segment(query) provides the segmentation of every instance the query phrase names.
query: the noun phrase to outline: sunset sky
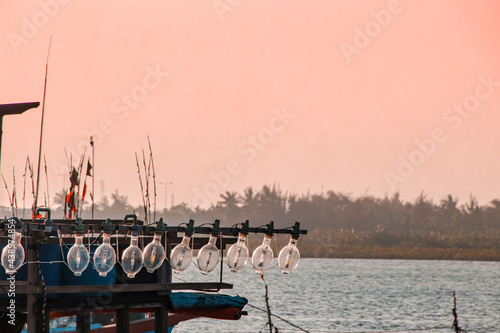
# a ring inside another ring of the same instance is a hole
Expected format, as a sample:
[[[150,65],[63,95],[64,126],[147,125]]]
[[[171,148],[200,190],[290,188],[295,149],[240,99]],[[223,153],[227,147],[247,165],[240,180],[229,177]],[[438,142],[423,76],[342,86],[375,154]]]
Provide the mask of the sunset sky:
[[[135,154],[148,153],[147,135],[151,139],[156,171],[158,208],[163,208],[166,187],[158,182],[168,182],[168,206],[174,193],[176,202],[205,207],[220,200],[219,193],[278,183],[285,193],[316,193],[331,190],[356,196],[371,195],[382,197],[399,191],[403,200],[413,200],[422,192],[437,202],[450,193],[459,198],[462,205],[474,194],[482,206],[500,195],[500,20],[500,3],[494,0],[477,2],[461,0],[281,1],[208,0],[198,1],[71,1],[67,0],[7,1],[0,3],[0,104],[43,100],[44,76],[50,36],[52,41],[49,59],[43,149],[47,161],[50,196],[69,184],[65,148],[76,164],[85,146],[90,153],[89,136],[95,136],[95,201],[117,190],[134,205],[142,203]],[[19,116],[4,117],[1,171],[12,191],[14,166],[20,203],[26,157],[37,163],[42,106]],[[0,205],[8,205],[8,195],[1,184]],[[47,192],[44,172],[39,192]]]

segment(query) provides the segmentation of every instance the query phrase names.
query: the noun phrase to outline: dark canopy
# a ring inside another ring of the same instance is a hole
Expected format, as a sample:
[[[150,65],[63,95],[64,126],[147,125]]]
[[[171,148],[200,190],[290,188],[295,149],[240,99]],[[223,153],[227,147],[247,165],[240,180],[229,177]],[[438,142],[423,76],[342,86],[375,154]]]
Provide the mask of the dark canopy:
[[[29,109],[38,107],[41,104],[38,102],[29,102],[27,103],[22,103],[4,104],[0,104],[0,117],[7,115],[20,114]]]
[[[3,116],[7,115],[11,115],[20,114],[24,112],[29,109],[38,107],[41,104],[38,102],[29,102],[27,103],[22,103],[4,104],[0,104],[0,162],[1,160],[1,151],[3,127]]]

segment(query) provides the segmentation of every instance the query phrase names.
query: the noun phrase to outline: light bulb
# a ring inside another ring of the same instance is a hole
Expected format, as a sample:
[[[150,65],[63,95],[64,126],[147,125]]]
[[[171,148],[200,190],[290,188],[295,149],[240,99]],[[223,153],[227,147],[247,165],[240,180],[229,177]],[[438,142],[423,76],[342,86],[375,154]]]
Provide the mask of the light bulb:
[[[99,273],[100,276],[106,276],[108,272],[112,270],[116,262],[116,254],[113,248],[110,244],[110,234],[104,233],[103,236],[103,242],[96,250],[94,254],[94,264],[95,268]]]
[[[283,274],[288,274],[296,268],[300,260],[300,253],[297,247],[297,238],[291,237],[288,245],[283,248],[280,252],[278,258],[278,262]]]
[[[13,237],[13,242],[10,238],[8,245],[5,246],[2,251],[1,260],[2,265],[5,269],[5,273],[10,275],[15,273],[22,265],[24,261],[25,257],[25,253],[24,249],[20,243],[21,242],[22,234],[19,232],[9,228],[9,238]]]
[[[75,234],[75,243],[70,249],[67,254],[67,260],[69,269],[73,272],[75,276],[81,276],[83,271],[87,268],[90,258],[89,253],[87,249],[83,244],[83,234]]]
[[[205,275],[214,270],[218,263],[219,259],[219,252],[215,244],[217,239],[217,235],[211,234],[208,243],[201,248],[198,254],[197,260],[199,269],[201,270],[201,273]]]
[[[271,239],[272,241],[272,236],[265,234],[264,239],[262,244],[254,250],[252,257],[252,263],[255,269],[257,274],[261,274],[265,271],[271,268],[274,257],[273,251],[270,247]]]
[[[247,240],[247,235],[243,234],[244,233],[239,233],[237,242],[232,245],[229,250],[227,254],[227,262],[232,272],[236,272],[243,268],[247,262],[249,258],[249,253],[248,248],[246,244]]]
[[[192,260],[192,250],[189,245],[190,240],[192,235],[185,233],[183,237],[182,242],[175,247],[172,252],[170,258],[170,263],[174,273],[179,273],[184,270],[188,268]]]
[[[146,246],[143,253],[143,261],[144,265],[149,273],[152,273],[162,265],[165,258],[165,251],[163,246],[160,241],[162,236],[163,235],[155,233],[153,241]]]
[[[141,270],[143,263],[143,255],[142,251],[138,246],[138,236],[132,236],[131,239],[130,246],[123,252],[122,257],[122,264],[123,270],[127,275],[128,278],[134,278],[137,273]]]

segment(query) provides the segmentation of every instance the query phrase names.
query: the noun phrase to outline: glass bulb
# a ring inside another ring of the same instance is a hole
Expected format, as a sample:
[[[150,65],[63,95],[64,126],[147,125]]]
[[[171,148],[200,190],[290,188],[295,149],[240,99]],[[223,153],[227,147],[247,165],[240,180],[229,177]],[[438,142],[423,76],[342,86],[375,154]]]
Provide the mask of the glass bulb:
[[[110,244],[110,234],[104,233],[103,239],[103,243],[97,248],[94,254],[94,264],[95,268],[99,273],[100,276],[106,276],[108,272],[112,270],[116,262],[116,254],[113,248]]]
[[[75,276],[81,276],[83,271],[86,269],[89,263],[90,259],[89,253],[87,249],[83,244],[83,235],[79,234],[75,234],[75,243],[70,249],[67,254],[67,260],[69,269],[73,272]]]
[[[138,236],[132,236],[131,239],[130,246],[123,252],[122,257],[122,264],[123,270],[127,275],[128,278],[134,278],[137,273],[141,270],[143,263],[143,255],[142,251],[138,246]]]
[[[280,252],[278,258],[278,262],[283,274],[288,274],[296,268],[300,260],[300,253],[297,247],[297,238],[291,237],[288,245],[283,248]]]
[[[227,262],[232,272],[236,272],[243,268],[247,262],[249,258],[249,253],[248,248],[246,244],[247,240],[247,235],[240,233],[239,234],[237,242],[232,245],[229,250],[227,254]]]
[[[254,250],[252,257],[252,263],[255,269],[257,274],[261,274],[265,271],[271,268],[274,257],[273,251],[270,247],[271,239],[272,241],[272,236],[264,235],[264,239],[262,244]]]
[[[152,273],[162,265],[165,258],[165,251],[163,246],[160,241],[161,241],[162,234],[155,234],[152,242],[148,244],[144,250],[143,255],[143,261],[144,265],[149,273]]]
[[[211,234],[208,243],[201,248],[198,254],[197,260],[199,269],[201,270],[201,273],[205,275],[214,270],[217,265],[219,261],[219,252],[215,244],[218,236]]]
[[[188,268],[192,260],[192,250],[189,245],[191,239],[191,235],[187,234],[184,234],[183,238],[181,243],[176,246],[173,250],[170,257],[170,262],[173,272],[177,274],[184,270]]]
[[[25,257],[25,253],[24,249],[20,243],[21,242],[22,234],[19,232],[9,228],[9,238],[13,237],[13,240],[9,239],[9,243],[3,248],[1,256],[1,261],[2,265],[5,269],[5,272],[10,275],[15,273],[22,265],[24,261]]]

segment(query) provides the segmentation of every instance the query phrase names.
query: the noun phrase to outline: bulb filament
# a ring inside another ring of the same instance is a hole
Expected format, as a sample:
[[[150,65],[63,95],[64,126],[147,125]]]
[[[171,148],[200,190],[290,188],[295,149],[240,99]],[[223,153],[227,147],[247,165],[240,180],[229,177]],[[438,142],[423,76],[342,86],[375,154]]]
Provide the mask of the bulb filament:
[[[152,264],[153,264],[156,258],[156,247],[154,247],[151,254],[150,260]]]
[[[287,256],[286,261],[286,263],[285,268],[289,268],[290,264],[291,257],[293,252],[293,248],[290,248],[290,249]]]
[[[80,265],[81,259],[81,255],[80,251],[77,251],[76,256],[76,266],[79,267]]]
[[[268,252],[267,249],[263,249],[262,252],[262,253],[259,264],[258,263],[258,267],[263,267],[263,266],[267,252]]]
[[[207,269],[212,257],[212,252],[210,251],[208,255],[208,257],[206,261],[206,265],[205,270],[207,270]]]
[[[237,254],[234,261],[233,268],[236,268],[238,264],[239,260],[239,256],[240,256],[242,250],[242,246],[240,245],[239,244]]]
[[[185,249],[182,249],[181,252],[179,259],[176,265],[176,266],[180,268],[182,266],[182,262],[184,259],[186,251]]]
[[[133,268],[135,265],[135,251],[132,252],[131,261],[131,267]]]
[[[102,257],[102,261],[101,266],[104,270],[106,268],[107,260],[108,249],[103,249],[102,254],[103,252]]]

